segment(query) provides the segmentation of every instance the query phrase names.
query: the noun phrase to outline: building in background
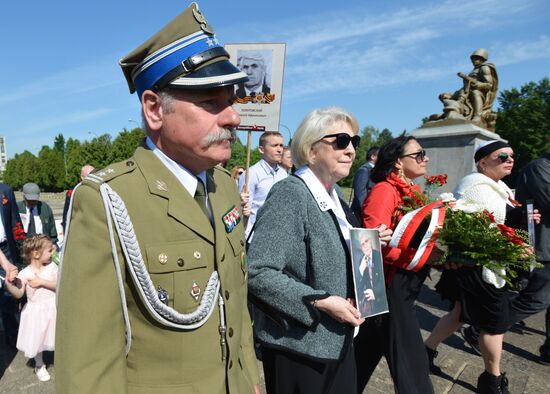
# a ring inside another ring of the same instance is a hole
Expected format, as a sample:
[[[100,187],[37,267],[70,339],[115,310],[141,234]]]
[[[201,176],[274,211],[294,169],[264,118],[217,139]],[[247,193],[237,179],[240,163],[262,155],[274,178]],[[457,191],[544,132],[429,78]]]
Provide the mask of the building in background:
[[[0,136],[0,173],[5,171],[7,162],[7,152],[5,138],[2,136]]]

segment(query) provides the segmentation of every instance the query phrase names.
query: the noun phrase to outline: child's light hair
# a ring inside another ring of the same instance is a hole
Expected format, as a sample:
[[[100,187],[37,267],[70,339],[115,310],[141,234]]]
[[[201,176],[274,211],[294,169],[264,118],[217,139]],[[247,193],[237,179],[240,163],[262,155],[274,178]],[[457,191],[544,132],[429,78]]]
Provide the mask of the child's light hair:
[[[28,236],[23,243],[22,251],[22,255],[26,262],[30,264],[33,251],[41,251],[49,244],[53,244],[49,237],[43,234],[33,234]]]

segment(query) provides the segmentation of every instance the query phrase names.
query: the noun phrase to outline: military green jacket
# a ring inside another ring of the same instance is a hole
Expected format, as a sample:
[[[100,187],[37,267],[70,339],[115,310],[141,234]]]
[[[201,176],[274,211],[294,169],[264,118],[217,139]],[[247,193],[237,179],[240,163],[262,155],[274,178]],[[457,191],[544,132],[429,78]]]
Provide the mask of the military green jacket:
[[[56,340],[56,388],[58,393],[209,393],[250,393],[259,380],[247,306],[246,263],[242,222],[229,232],[224,225],[223,216],[234,207],[241,208],[235,183],[224,169],[216,168],[207,172],[207,188],[213,216],[213,228],[191,195],[149,149],[138,148],[133,158],[106,168],[96,174],[122,197],[129,212],[144,260],[155,287],[159,286],[169,294],[168,305],[185,314],[196,309],[202,295],[197,300],[190,294],[194,286],[204,289],[213,269],[218,268],[224,302],[227,330],[226,360],[222,360],[219,330],[220,316],[217,304],[209,320],[200,328],[190,331],[167,328],[152,318],[139,297],[126,266],[121,266],[132,332],[132,344],[129,354],[125,355],[125,327],[104,207],[99,192],[99,184],[88,177],[75,192],[58,291],[58,314]],[[125,262],[117,237],[118,260]]]

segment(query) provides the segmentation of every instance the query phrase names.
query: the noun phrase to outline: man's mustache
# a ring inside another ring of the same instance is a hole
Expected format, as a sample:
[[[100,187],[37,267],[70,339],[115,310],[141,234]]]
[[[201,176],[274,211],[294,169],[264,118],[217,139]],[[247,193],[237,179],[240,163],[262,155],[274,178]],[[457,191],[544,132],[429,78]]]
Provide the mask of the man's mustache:
[[[233,128],[221,128],[218,132],[210,133],[207,137],[205,142],[206,148],[216,143],[228,140],[231,143],[235,142],[237,137],[236,134],[236,130]]]

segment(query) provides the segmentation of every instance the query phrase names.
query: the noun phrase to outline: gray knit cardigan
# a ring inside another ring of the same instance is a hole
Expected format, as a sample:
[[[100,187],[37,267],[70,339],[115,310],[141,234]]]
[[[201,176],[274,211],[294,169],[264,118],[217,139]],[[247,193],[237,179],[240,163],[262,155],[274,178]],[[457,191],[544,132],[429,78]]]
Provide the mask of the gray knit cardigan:
[[[286,330],[258,310],[254,315],[254,326],[257,337],[264,345],[323,360],[335,360],[341,358],[352,339],[353,327],[338,322],[310,305],[311,300],[327,294],[348,297],[353,294],[351,276],[349,254],[332,211],[322,212],[302,179],[291,176],[274,185],[258,214],[254,233],[248,255],[249,266],[248,273],[249,292],[276,310],[290,325]],[[308,242],[310,254],[309,263],[307,256]]]

